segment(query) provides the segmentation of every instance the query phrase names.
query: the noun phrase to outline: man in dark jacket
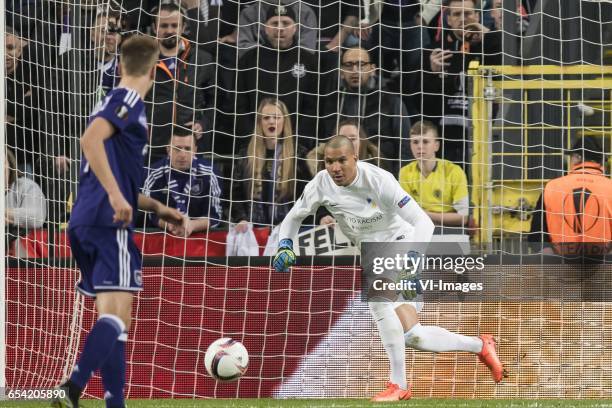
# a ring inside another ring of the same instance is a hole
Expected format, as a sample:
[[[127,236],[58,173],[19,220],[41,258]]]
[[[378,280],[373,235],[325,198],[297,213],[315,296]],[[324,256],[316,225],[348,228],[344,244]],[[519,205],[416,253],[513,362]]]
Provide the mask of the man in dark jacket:
[[[373,136],[369,139],[378,148],[385,167],[397,175],[401,160],[407,160],[412,157],[409,149],[410,127],[410,122],[406,108],[399,95],[390,92],[376,79],[376,65],[371,62],[370,56],[364,48],[349,48],[343,55],[341,62],[340,81],[337,87],[338,91],[330,94],[325,103],[325,123],[326,135],[331,135],[337,127],[337,119],[342,118],[354,118],[361,121],[367,133]]]
[[[155,71],[155,82],[146,99],[148,119],[151,124],[151,163],[164,157],[170,140],[172,123],[186,124],[192,128],[198,140],[198,150],[202,152],[210,150],[212,133],[215,74],[214,62],[211,55],[183,37],[184,17],[178,3],[162,3],[156,11],[153,29],[159,41],[160,58]]]
[[[442,157],[465,167],[469,160],[469,150],[468,137],[469,121],[468,110],[470,102],[467,96],[466,81],[466,74],[469,63],[476,60],[488,65],[497,65],[501,63],[501,31],[491,31],[480,23],[480,14],[477,10],[481,9],[480,0],[444,0],[443,5],[449,27],[443,29],[438,39],[434,39],[431,49],[424,52],[425,69],[423,76],[423,115],[441,128],[442,142]]]
[[[298,144],[307,148],[313,147],[314,143],[308,136],[314,136],[316,108],[316,96],[321,90],[318,85],[319,79],[315,57],[309,52],[296,45],[295,36],[297,29],[295,12],[292,8],[281,5],[268,8],[265,28],[266,44],[261,44],[247,51],[239,61],[238,76],[237,111],[238,131],[243,137],[253,133],[255,114],[260,100],[266,97],[274,97],[284,102],[292,116],[292,121],[295,125],[295,132],[298,136]]]
[[[58,93],[56,101],[59,105],[49,114],[62,116],[55,119],[50,119],[49,123],[58,124],[57,132],[52,131],[52,137],[47,138],[47,151],[52,157],[56,170],[62,173],[67,172],[73,160],[78,160],[81,152],[77,142],[86,127],[88,118],[95,106],[103,97],[106,93],[117,85],[120,79],[119,71],[118,52],[121,42],[122,23],[119,12],[111,10],[107,13],[105,8],[96,15],[90,30],[90,46],[84,49],[74,48],[63,54],[59,57],[56,84]],[[78,165],[75,170],[78,175]]]
[[[31,171],[33,166],[34,154],[34,149],[38,147],[30,131],[32,127],[32,90],[29,84],[29,72],[22,59],[25,42],[12,27],[6,26],[5,31],[5,57],[6,109],[5,115],[6,131],[6,145],[14,152],[19,170],[25,170],[29,166]]]

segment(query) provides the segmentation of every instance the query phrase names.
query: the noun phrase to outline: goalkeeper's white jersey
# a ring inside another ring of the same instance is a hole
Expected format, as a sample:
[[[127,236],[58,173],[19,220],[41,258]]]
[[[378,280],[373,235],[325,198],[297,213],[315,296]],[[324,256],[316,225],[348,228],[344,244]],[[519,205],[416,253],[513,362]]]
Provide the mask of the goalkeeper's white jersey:
[[[335,219],[342,232],[359,248],[362,241],[379,242],[400,240],[407,241],[429,242],[433,231],[433,224],[428,216],[400,185],[391,173],[371,164],[357,161],[357,177],[349,186],[337,186],[326,170],[321,171],[307,184],[302,195],[281,225],[279,239],[294,237],[303,219],[321,206],[325,207]]]

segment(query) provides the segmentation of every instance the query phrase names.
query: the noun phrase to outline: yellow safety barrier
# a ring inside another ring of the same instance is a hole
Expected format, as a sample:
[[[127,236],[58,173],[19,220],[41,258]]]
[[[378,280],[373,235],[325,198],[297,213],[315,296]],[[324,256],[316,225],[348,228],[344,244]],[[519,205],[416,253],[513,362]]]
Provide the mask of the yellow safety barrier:
[[[560,150],[553,153],[528,151],[530,132],[537,131],[541,134],[552,131],[565,137],[564,146],[571,146],[571,135],[584,136],[588,135],[608,138],[612,137],[612,101],[610,97],[612,86],[612,66],[586,65],[560,66],[539,65],[527,66],[482,66],[477,62],[472,62],[467,73],[471,79],[472,99],[471,109],[473,148],[471,160],[471,200],[474,207],[473,215],[479,227],[474,242],[487,246],[504,237],[514,236],[520,239],[520,234],[529,231],[532,210],[547,180],[530,178],[528,162],[529,157],[555,155],[563,157],[564,152]],[[498,156],[516,156],[521,158],[521,177],[512,179],[494,178],[492,170]],[[520,131],[523,142],[519,152],[492,152],[493,133],[505,131]],[[554,105],[563,109],[564,119],[562,124],[548,124],[541,120],[534,121],[528,115],[528,104]],[[605,117],[600,126],[589,126],[577,127],[572,124],[572,106],[584,105],[586,109],[596,111]],[[523,104],[521,123],[496,125],[493,115],[494,108],[511,104]],[[606,100],[572,100],[572,92],[582,89],[608,90]],[[529,90],[560,90],[561,100],[546,99],[538,100],[528,99]],[[505,97],[508,91],[514,92],[514,99]],[[567,162],[561,160],[565,166],[563,170],[567,170]],[[612,143],[606,143],[608,149]]]

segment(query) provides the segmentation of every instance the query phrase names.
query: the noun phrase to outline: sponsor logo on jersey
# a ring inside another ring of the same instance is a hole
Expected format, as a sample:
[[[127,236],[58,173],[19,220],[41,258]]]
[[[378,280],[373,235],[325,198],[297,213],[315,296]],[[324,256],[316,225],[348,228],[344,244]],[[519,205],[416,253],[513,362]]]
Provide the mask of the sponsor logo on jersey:
[[[204,181],[202,180],[197,180],[191,185],[191,189],[190,192],[196,195],[200,195],[203,192],[204,188]]]
[[[306,74],[305,65],[303,64],[297,63],[293,66],[292,71],[292,76],[296,78],[303,78]]]
[[[142,271],[140,270],[135,270],[134,273],[134,280],[137,286],[142,286]]]
[[[348,223],[359,226],[360,225],[367,225],[376,223],[382,220],[383,218],[383,214],[381,213],[377,213],[377,214],[371,217],[363,218],[365,217],[359,217],[347,215],[343,216]]]
[[[403,208],[411,199],[410,196],[407,195],[398,202],[398,204],[399,208]]]
[[[116,109],[116,113],[117,117],[121,119],[126,120],[128,119],[128,111],[129,113],[127,106],[123,105],[122,105]]]

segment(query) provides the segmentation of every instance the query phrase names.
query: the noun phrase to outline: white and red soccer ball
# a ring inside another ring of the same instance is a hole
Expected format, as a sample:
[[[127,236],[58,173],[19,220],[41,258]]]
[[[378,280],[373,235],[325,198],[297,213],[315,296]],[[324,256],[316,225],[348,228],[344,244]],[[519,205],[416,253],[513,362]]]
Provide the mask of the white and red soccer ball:
[[[229,382],[238,380],[246,371],[248,367],[249,357],[247,350],[241,342],[230,338],[222,338],[213,342],[208,348],[205,355],[205,366],[208,373],[215,379],[219,381]]]

